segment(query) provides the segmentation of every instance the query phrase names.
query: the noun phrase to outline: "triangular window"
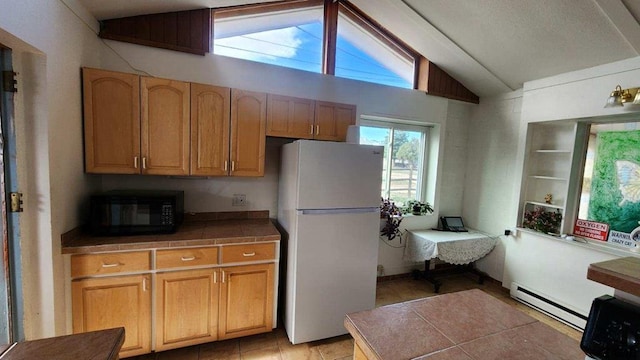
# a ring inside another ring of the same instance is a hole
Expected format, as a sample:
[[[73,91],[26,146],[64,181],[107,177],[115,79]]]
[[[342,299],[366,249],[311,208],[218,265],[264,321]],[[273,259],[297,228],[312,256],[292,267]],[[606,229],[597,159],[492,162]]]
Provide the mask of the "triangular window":
[[[314,72],[321,72],[322,60],[323,5],[298,7],[280,6],[275,8],[267,7],[268,12],[264,12],[240,11],[234,16],[228,16],[227,12],[216,11],[214,25],[214,54],[227,56]]]
[[[346,4],[340,4],[338,14],[336,64],[335,72],[336,76],[410,89],[414,87],[414,71],[415,55],[411,54],[373,24],[356,10]]]
[[[218,10],[214,11],[214,54],[222,55],[320,73],[326,73],[346,78],[405,88],[414,88],[415,56],[413,52],[395,42],[393,37],[379,29],[352,6],[345,2],[336,3],[320,1],[295,1],[291,3],[264,4],[256,6]],[[325,10],[325,6],[339,6],[337,13],[337,41],[333,42],[324,38],[324,34],[333,30],[326,28],[325,21],[336,23],[335,19],[326,20],[325,15],[333,12]],[[327,66],[327,62],[335,65]],[[332,44],[337,44],[327,49]]]

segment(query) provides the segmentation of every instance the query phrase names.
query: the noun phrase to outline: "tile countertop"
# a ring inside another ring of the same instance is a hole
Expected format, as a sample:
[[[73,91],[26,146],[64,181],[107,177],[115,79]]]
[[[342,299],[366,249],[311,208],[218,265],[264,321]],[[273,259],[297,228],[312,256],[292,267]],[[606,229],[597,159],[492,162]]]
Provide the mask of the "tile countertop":
[[[71,359],[114,360],[118,360],[118,354],[124,342],[125,336],[125,331],[123,327],[117,328],[49,338],[15,343],[4,352],[0,356],[4,360],[36,360],[40,359],[55,360]]]
[[[175,233],[171,234],[124,236],[110,237],[90,235],[77,228],[66,233],[61,236],[63,254],[76,254],[109,251],[131,250],[166,247],[198,246],[235,243],[269,241],[279,241],[282,237],[268,216],[268,211],[252,211],[248,212],[232,212],[185,214],[185,220]]]
[[[588,279],[598,282],[616,289],[636,296],[640,296],[640,258],[632,257],[626,257],[597,263],[593,263],[589,266],[587,274]]]
[[[345,318],[345,326],[369,360],[435,359],[439,360],[508,359],[569,359],[584,360],[585,355],[580,349],[577,341],[538,321],[523,312],[517,310],[478,289],[474,289],[384,306],[371,310],[348,314]]]

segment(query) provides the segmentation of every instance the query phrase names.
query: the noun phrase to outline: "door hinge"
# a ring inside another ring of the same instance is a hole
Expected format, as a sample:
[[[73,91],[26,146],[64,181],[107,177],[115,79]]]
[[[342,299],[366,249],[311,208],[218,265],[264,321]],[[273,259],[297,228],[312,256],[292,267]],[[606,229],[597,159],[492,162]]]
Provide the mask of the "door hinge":
[[[17,86],[16,73],[12,71],[2,71],[2,90],[6,92],[17,92]]]
[[[24,194],[17,192],[12,192],[10,193],[11,203],[10,208],[10,212],[23,212],[23,209],[22,204],[23,206],[22,195]]]

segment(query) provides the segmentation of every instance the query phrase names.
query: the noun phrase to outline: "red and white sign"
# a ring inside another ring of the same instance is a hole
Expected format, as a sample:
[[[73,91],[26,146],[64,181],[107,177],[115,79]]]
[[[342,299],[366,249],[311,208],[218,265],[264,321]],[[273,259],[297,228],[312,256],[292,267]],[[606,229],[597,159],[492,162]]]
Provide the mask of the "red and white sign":
[[[607,241],[608,234],[609,230],[609,226],[608,224],[585,220],[577,219],[574,229],[574,235],[597,240],[603,241]]]

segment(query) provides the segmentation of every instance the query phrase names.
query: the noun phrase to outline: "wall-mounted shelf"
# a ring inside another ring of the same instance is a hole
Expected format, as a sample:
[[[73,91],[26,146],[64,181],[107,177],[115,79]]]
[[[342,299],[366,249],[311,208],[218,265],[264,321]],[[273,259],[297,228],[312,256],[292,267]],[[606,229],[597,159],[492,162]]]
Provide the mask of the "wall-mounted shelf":
[[[526,201],[524,205],[529,204],[537,206],[545,207],[550,208],[563,210],[563,206],[554,204],[550,204],[542,202],[532,201]]]
[[[550,176],[534,175],[530,175],[530,177],[536,179],[541,180],[545,180],[562,181],[566,181],[569,179],[558,177]]]
[[[523,219],[524,213],[538,207],[550,212],[560,212],[565,218],[569,187],[572,171],[572,165],[577,127],[577,123],[532,123],[528,125],[524,172],[520,198],[519,219]],[[545,198],[549,193],[552,197],[553,204],[546,203]],[[565,220],[559,231],[563,233]]]
[[[572,151],[570,150],[552,149],[539,149],[534,151],[537,153],[560,154],[571,154]]]

